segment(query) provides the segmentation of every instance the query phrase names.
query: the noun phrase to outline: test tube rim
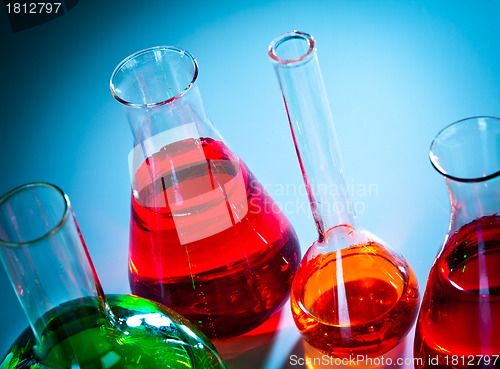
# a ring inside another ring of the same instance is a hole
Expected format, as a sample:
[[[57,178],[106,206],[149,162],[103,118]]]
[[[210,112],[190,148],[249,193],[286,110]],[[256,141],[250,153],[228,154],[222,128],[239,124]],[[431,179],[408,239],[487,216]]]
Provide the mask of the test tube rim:
[[[24,247],[28,247],[36,244],[46,239],[57,232],[65,223],[68,217],[70,206],[69,197],[57,186],[49,183],[43,182],[33,182],[18,186],[4,194],[4,195],[0,197],[0,205],[10,198],[16,194],[29,188],[38,187],[47,187],[52,189],[59,193],[64,199],[64,208],[60,220],[56,223],[57,224],[41,236],[33,240],[22,242],[14,242],[6,241],[0,238],[0,246],[13,247],[11,248]]]
[[[268,48],[268,54],[272,61],[280,65],[288,67],[296,67],[301,65],[305,63],[311,59],[314,55],[316,50],[316,42],[313,36],[307,33],[295,30],[288,32],[284,33],[274,39],[271,43]],[[304,54],[297,58],[291,59],[283,59],[277,56],[276,51],[277,47],[287,41],[292,39],[300,39],[304,40],[308,42],[308,50]]]

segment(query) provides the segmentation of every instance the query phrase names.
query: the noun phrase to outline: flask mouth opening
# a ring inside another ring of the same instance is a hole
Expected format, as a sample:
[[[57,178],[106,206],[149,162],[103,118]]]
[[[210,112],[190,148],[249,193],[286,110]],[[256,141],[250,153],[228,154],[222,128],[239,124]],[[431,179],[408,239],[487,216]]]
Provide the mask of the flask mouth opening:
[[[163,105],[173,102],[187,93],[196,81],[198,74],[198,65],[194,57],[188,52],[179,48],[167,46],[157,46],[138,51],[120,62],[113,72],[110,81],[110,92],[117,101],[127,106],[135,108],[149,108]]]
[[[69,199],[59,187],[48,183],[38,182],[25,184],[15,188],[8,192],[0,198],[0,246],[16,247],[32,245],[49,237],[57,232],[65,223],[68,217],[70,206]]]
[[[488,116],[477,116],[464,119],[448,125],[437,134],[431,144],[429,154],[431,163],[438,172],[449,179],[460,182],[483,182],[500,176],[500,118]]]
[[[268,50],[268,54],[273,61],[280,64],[288,66],[297,66],[306,62],[312,58],[316,50],[316,43],[313,37],[307,33],[296,31],[292,31],[283,34],[274,39],[269,46]]]

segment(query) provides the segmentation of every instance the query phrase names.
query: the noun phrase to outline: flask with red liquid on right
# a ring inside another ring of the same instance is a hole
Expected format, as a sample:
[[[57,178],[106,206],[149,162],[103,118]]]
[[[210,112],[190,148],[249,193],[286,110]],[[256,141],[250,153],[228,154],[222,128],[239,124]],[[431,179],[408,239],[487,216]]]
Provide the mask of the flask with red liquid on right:
[[[500,119],[492,117],[474,117],[459,121],[446,127],[435,137],[430,149],[430,160],[435,169],[445,177],[451,203],[451,219],[449,231],[431,269],[418,320],[414,345],[415,367],[419,369],[426,368],[500,368],[500,336],[497,331],[500,326]]]

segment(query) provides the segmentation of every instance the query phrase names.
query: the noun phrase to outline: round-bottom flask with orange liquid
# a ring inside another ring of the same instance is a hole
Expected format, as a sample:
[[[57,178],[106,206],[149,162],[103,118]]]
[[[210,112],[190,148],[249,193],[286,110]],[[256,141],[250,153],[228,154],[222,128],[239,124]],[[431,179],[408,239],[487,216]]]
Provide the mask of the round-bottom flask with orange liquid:
[[[293,317],[298,328],[307,342],[319,350],[341,357],[364,355],[376,356],[387,352],[403,340],[410,330],[418,313],[419,295],[418,283],[412,269],[404,258],[385,247],[371,235],[365,232],[358,233],[352,226],[340,225],[327,231],[325,239],[321,242],[317,241],[310,247],[297,271],[292,287],[291,302]],[[346,245],[350,247],[339,248]]]
[[[419,289],[414,273],[408,263],[402,256],[387,248],[373,236],[357,228],[354,209],[348,197],[339,157],[336,147],[333,122],[317,58],[314,38],[307,34],[295,31],[282,35],[273,41],[269,49],[285,102],[291,128],[313,215],[319,235],[300,263],[292,284],[291,303],[294,320],[303,337],[310,345],[323,352],[338,357],[347,357],[361,355],[378,356],[390,350],[403,340],[411,329],[418,313]]]

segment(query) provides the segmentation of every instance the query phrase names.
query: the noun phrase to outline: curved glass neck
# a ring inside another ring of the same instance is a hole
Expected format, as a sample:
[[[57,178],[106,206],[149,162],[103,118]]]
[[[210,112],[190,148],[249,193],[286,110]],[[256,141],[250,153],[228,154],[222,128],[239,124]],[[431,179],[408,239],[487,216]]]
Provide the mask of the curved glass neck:
[[[175,156],[182,145],[186,151],[187,146],[195,152],[201,149],[198,144],[203,138],[211,138],[218,141],[222,139],[209,120],[206,115],[197,85],[198,66],[195,59],[186,51],[172,47],[155,47],[135,53],[123,60],[114,71],[110,83],[112,95],[120,102],[125,109],[134,139],[133,148],[128,159],[132,187],[137,197],[142,187],[138,184],[153,182],[159,172],[165,169],[163,165],[149,159],[162,152],[169,156]],[[136,175],[144,167],[147,173]]]
[[[134,137],[134,145],[143,144],[143,149],[147,150],[147,143],[142,144],[149,139],[170,130],[174,130],[178,136],[192,136],[194,131],[201,136],[206,136],[214,138],[214,132],[204,110],[203,105],[196,82],[198,74],[198,68],[196,60],[186,51],[172,47],[152,47],[138,52],[126,58],[117,66],[111,78],[110,85],[112,94],[125,108]],[[148,157],[150,153],[146,152],[144,156]]]
[[[446,178],[452,209],[450,228],[451,233],[457,231],[464,225],[476,219],[491,215],[500,215],[500,176],[485,181],[468,183],[469,182],[461,182]]]
[[[321,240],[329,229],[342,224],[355,226],[355,214],[350,200],[347,194],[340,158],[337,147],[335,131],[331,112],[316,53],[315,42],[310,35],[294,31],[282,35],[273,41],[269,48],[269,52],[282,92],[299,161],[308,193],[311,208]]]
[[[193,85],[186,93],[177,99],[163,105],[147,107],[135,107],[124,105],[127,116],[134,139],[134,146],[143,144],[143,148],[146,158],[157,151],[150,152],[147,140],[170,131],[172,137],[177,136],[180,138],[190,138],[205,137],[218,138],[218,135],[206,115],[197,85]]]
[[[59,188],[45,183],[33,183],[16,188],[0,199],[0,257],[21,305],[29,321],[38,343],[38,349],[42,351],[47,347],[55,347],[58,337],[44,328],[57,312],[58,307],[65,302],[72,301],[75,308],[80,304],[94,308],[101,313],[102,318],[113,322],[112,315],[107,306],[103,292],[70,206],[69,200]]]
[[[500,119],[493,117],[472,117],[452,124],[444,128],[433,140],[430,151],[430,161],[437,171],[445,177],[452,206],[451,225],[450,230],[455,231],[467,223],[485,216],[500,214]]]

